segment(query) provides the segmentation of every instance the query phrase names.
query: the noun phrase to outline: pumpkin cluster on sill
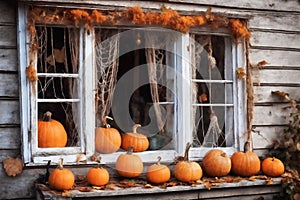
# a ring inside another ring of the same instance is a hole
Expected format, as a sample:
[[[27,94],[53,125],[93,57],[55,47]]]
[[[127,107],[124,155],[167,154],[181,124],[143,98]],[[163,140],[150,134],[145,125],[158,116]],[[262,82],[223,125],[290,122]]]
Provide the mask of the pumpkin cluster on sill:
[[[249,150],[249,143],[246,142],[244,152],[235,152],[232,157],[228,157],[225,152],[219,149],[211,149],[205,156],[201,165],[197,162],[188,160],[188,154],[191,144],[187,144],[185,155],[175,163],[171,170],[169,166],[160,163],[160,158],[158,158],[158,162],[149,166],[146,171],[145,177],[142,177],[143,167],[143,163],[140,157],[132,152],[133,148],[130,148],[127,153],[120,155],[117,160],[115,166],[116,171],[121,179],[119,180],[112,180],[108,171],[105,166],[100,164],[100,157],[98,157],[98,165],[89,169],[86,175],[78,175],[76,179],[72,171],[63,167],[63,160],[61,159],[58,167],[51,172],[49,177],[43,184],[39,184],[40,189],[45,191],[50,190],[57,194],[68,196],[68,190],[78,190],[82,192],[89,192],[93,190],[113,190],[117,188],[123,188],[136,187],[151,188],[156,187],[165,188],[175,186],[195,186],[203,184],[209,191],[213,185],[214,187],[223,183],[229,183],[238,182],[244,180],[265,180],[267,184],[273,184],[273,177],[284,176],[284,165],[279,159],[268,157],[261,162],[257,155]]]

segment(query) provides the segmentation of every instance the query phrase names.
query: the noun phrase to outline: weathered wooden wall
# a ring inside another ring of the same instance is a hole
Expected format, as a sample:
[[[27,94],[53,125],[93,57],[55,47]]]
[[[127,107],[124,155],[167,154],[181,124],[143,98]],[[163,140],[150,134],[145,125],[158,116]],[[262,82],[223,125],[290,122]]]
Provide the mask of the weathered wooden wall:
[[[299,100],[300,96],[299,88],[300,84],[300,8],[298,0],[281,1],[283,0],[250,1],[245,0],[237,1],[222,1],[214,0],[210,1],[194,0],[185,1],[177,0],[169,0],[166,5],[183,11],[200,10],[204,10],[211,5],[214,11],[251,16],[249,22],[249,26],[252,31],[250,54],[251,63],[256,63],[262,60],[266,60],[269,64],[259,71],[253,74],[255,98],[254,121],[255,130],[260,132],[253,135],[255,151],[261,154],[265,152],[271,144],[272,140],[278,138],[288,121],[289,110],[283,108],[288,104],[281,99],[271,95],[271,91],[276,90],[282,90],[289,93],[292,98]],[[9,1],[0,1],[0,111],[1,109],[0,121],[0,199],[21,198],[34,198],[33,184],[39,173],[44,172],[44,169],[37,168],[25,169],[22,174],[16,177],[7,177],[2,166],[3,160],[9,156],[13,157],[21,156],[19,95],[17,37],[17,16],[16,12],[17,8],[16,3],[9,3]],[[124,1],[99,1],[102,7],[109,6],[132,6],[137,5],[149,8],[159,8],[162,2]],[[62,0],[61,3],[71,3],[67,0]],[[94,4],[98,1],[85,1]]]

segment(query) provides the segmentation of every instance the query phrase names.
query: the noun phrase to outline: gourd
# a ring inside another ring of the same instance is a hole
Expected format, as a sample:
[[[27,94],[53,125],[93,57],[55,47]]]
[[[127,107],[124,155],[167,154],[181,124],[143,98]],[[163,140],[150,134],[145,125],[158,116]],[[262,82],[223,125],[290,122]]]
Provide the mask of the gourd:
[[[130,147],[126,154],[120,154],[117,159],[116,164],[116,169],[119,175],[124,176],[122,177],[132,178],[137,177],[142,174],[143,168],[143,163],[141,158],[137,155],[133,154],[133,147]]]
[[[262,163],[262,171],[265,175],[274,177],[282,175],[284,173],[285,169],[284,165],[280,159],[268,157],[264,159]]]
[[[199,180],[202,176],[203,174],[201,166],[196,162],[188,160],[188,153],[191,146],[191,143],[187,143],[185,153],[183,160],[180,161],[175,165],[174,170],[174,176],[179,180],[185,182],[189,182]]]
[[[103,120],[103,126],[105,127],[100,127],[95,129],[95,147],[97,151],[103,153],[107,154],[112,153],[118,151],[121,145],[121,136],[118,130],[114,128],[111,128],[109,124],[107,123],[107,119],[114,120],[110,117],[106,116]]]
[[[71,170],[67,169],[63,167],[63,159],[61,158],[57,168],[53,170],[50,174],[49,179],[48,177],[48,182],[50,186],[57,190],[67,190],[72,189],[73,185],[74,185],[75,181],[74,175]]]
[[[242,176],[252,176],[257,174],[260,170],[260,160],[257,155],[253,152],[250,151],[250,143],[247,141],[246,140],[244,147],[244,152],[235,152],[231,157],[231,161],[232,165],[231,167],[234,174]]]
[[[141,152],[147,150],[149,146],[149,141],[147,137],[141,133],[137,133],[137,128],[142,126],[139,124],[135,124],[133,127],[133,132],[129,132],[124,134],[122,137],[122,148],[127,151],[128,151],[130,147],[133,147],[133,152]]]
[[[109,181],[110,176],[109,175],[108,171],[103,167],[100,165],[100,159],[101,159],[100,157],[98,161],[99,163],[96,167],[94,167],[89,169],[86,176],[86,179],[88,183],[94,186],[101,186],[106,185]]]
[[[228,175],[231,169],[231,160],[224,151],[223,151],[219,149],[212,149],[206,153],[202,161],[202,166],[203,170],[208,176],[219,177],[225,176]]]
[[[51,118],[52,114],[51,112],[47,111],[48,112],[44,113],[43,120],[38,120],[38,147],[46,148],[55,147],[65,147],[67,143],[67,134],[64,127],[63,126],[60,122]]]
[[[160,163],[161,159],[161,158],[159,155],[157,163],[152,165],[148,167],[146,175],[147,180],[152,183],[159,184],[167,182],[170,178],[171,174],[170,170],[167,166]]]

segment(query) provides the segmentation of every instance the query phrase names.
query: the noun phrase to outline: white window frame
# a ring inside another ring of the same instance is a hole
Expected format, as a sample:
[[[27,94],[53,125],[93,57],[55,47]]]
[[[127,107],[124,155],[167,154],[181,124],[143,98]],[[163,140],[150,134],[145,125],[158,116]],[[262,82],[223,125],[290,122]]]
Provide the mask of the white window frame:
[[[82,98],[81,103],[82,120],[81,124],[82,134],[80,147],[50,148],[44,148],[42,149],[37,147],[37,123],[31,123],[31,121],[37,122],[36,101],[36,97],[31,94],[31,85],[26,76],[26,68],[29,64],[28,53],[29,40],[26,27],[27,19],[27,6],[20,4],[18,12],[19,16],[18,27],[19,62],[20,78],[21,129],[22,139],[22,155],[25,162],[33,165],[44,164],[49,160],[56,164],[62,156],[65,162],[72,164],[76,164],[78,154],[84,154],[87,159],[95,152],[94,142],[95,112],[95,102],[90,100],[95,98],[95,77],[94,73],[95,69],[94,50],[94,33],[87,34],[85,30],[81,29],[80,50],[80,58],[79,65],[82,72],[79,72],[79,78],[82,83]],[[167,150],[147,151],[136,154],[141,155],[143,162],[155,162],[158,155],[162,157],[164,161],[172,161],[176,156],[183,155],[186,143],[192,141],[191,118],[190,109],[184,109],[192,107],[191,91],[192,85],[190,61],[190,39],[189,34],[185,34],[175,42],[174,46],[176,55],[181,55],[174,58],[174,63],[176,68],[181,74],[181,78],[176,77],[176,89],[179,95],[179,101],[183,104],[174,108],[175,126],[175,139],[177,143],[174,150]],[[232,41],[232,53],[227,52],[226,55],[231,56],[233,71],[233,75],[234,120],[235,146],[222,148],[229,155],[243,148],[244,138],[243,136],[246,129],[246,85],[244,79],[237,79],[235,71],[239,67],[246,68],[245,49],[244,42],[236,43]],[[210,148],[199,147],[201,148],[191,148],[190,153],[190,158],[195,160],[201,159]],[[103,163],[114,163],[119,155],[125,152],[118,152],[110,154],[101,154]],[[225,36],[229,35],[228,31],[223,32],[216,31],[212,32],[205,28],[197,29],[199,33]],[[34,138],[35,142],[31,142]]]

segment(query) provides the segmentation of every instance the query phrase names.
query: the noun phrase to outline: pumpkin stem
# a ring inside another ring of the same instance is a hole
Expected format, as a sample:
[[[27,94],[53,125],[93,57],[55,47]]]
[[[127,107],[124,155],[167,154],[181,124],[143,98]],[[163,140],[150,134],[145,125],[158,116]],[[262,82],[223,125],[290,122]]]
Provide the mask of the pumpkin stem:
[[[105,128],[110,128],[110,124],[107,123],[107,119],[112,120],[114,119],[108,116],[106,116],[102,119],[102,123],[104,127],[105,125]]]
[[[131,155],[133,152],[133,146],[130,146],[130,147],[127,152],[128,155]]]
[[[52,113],[49,111],[48,111],[44,113],[43,117],[43,121],[48,122],[52,121],[51,120]]]
[[[189,149],[190,149],[192,145],[189,141],[186,146],[184,157],[184,161],[188,161],[189,159]]]
[[[139,124],[135,124],[133,127],[133,133],[137,133],[137,128],[142,126]]]
[[[222,157],[226,157],[228,155],[224,152],[222,153],[221,154]]]
[[[244,145],[244,153],[246,153],[250,151],[250,142],[248,141],[246,141]]]
[[[61,170],[63,170],[63,158],[60,158],[59,161],[58,168]]]
[[[161,156],[156,157],[158,158],[157,165],[160,165],[160,162],[162,158],[161,157]]]

